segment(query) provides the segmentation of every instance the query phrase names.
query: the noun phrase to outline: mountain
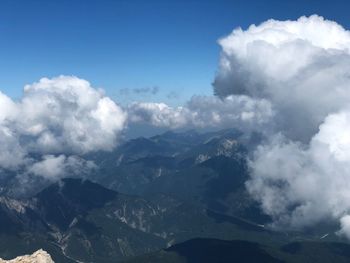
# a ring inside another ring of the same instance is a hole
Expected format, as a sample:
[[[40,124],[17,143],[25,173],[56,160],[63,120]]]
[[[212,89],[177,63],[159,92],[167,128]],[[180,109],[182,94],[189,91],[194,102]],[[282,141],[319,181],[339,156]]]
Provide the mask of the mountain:
[[[244,183],[249,178],[246,160],[248,150],[261,139],[258,134],[244,135],[235,130],[223,130],[218,132],[200,133],[193,131],[181,133],[169,132],[149,138],[141,138],[129,141],[120,146],[118,150],[107,155],[97,154],[88,156],[101,168],[96,173],[89,177],[91,180],[122,193],[139,195],[147,199],[160,193],[170,195],[185,202],[192,202],[218,212],[241,217],[256,223],[263,224],[267,223],[270,219],[260,211],[256,202],[252,200],[246,191]]]
[[[224,241],[226,240],[208,239],[197,238],[181,243],[177,244],[169,248],[128,260],[127,263],[144,263],[148,262],[157,263],[194,263],[198,262],[205,263],[213,263],[211,262],[222,263],[240,262],[251,263],[283,263],[306,263],[310,262],[327,263],[342,263],[349,262],[350,258],[350,245],[341,243],[329,242],[317,242],[313,241],[303,242],[294,242],[286,245],[280,246],[263,245],[258,243],[240,240]]]
[[[10,259],[22,254],[30,254],[41,248],[49,252],[55,262],[89,262],[106,263],[127,261],[134,262],[204,262],[218,258],[226,260],[246,258],[247,262],[256,262],[256,257],[262,262],[307,262],[308,257],[317,262],[332,262],[327,260],[335,258],[341,262],[348,260],[348,244],[334,232],[339,226],[330,223],[317,225],[311,229],[297,232],[273,231],[267,226],[271,219],[262,213],[255,201],[251,199],[245,188],[245,183],[249,176],[247,157],[256,142],[262,139],[258,134],[244,135],[234,130],[224,130],[219,132],[199,133],[192,131],[181,133],[169,132],[149,138],[140,138],[128,141],[112,152],[97,152],[82,157],[95,163],[98,168],[91,174],[81,176],[85,179],[77,178],[65,178],[57,182],[49,184],[43,180],[29,181],[28,185],[35,184],[35,188],[21,198],[14,198],[10,192],[3,192],[0,196],[0,258]],[[15,185],[14,180],[4,181]]]
[[[113,262],[165,248],[173,244],[197,237],[228,239],[238,239],[255,240],[264,239],[270,242],[281,242],[285,238],[279,234],[269,231],[258,225],[250,223],[239,218],[222,215],[191,203],[186,203],[166,195],[154,195],[152,200],[147,200],[141,197],[121,194],[97,184],[87,180],[66,178],[46,188],[28,200],[22,201],[6,198],[1,201],[0,221],[6,226],[0,232],[0,245],[13,238],[13,245],[0,246],[0,257],[10,258],[20,254],[28,254],[41,247],[50,253],[55,261],[62,262],[80,261],[85,262]],[[23,240],[18,247],[14,245],[19,239]]]
[[[131,263],[141,263],[145,262],[160,263],[195,263],[199,262],[204,263],[210,263],[214,262],[219,263],[244,262],[275,263],[280,263],[282,261],[272,256],[265,251],[265,248],[257,243],[239,240],[235,241],[228,241],[213,239],[203,239],[197,238],[173,246],[167,249],[154,253],[135,258],[126,262]]]
[[[15,259],[9,260],[4,260],[0,258],[0,263],[7,263],[5,262],[12,263],[54,263],[54,262],[51,257],[47,252],[41,249],[31,254],[33,255],[27,255],[16,257]]]

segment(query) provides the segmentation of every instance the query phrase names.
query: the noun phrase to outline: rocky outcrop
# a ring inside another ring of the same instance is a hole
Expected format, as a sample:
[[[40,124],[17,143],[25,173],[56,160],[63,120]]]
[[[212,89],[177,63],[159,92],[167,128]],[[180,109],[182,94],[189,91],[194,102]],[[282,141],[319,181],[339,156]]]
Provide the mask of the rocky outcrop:
[[[33,255],[27,255],[16,257],[15,259],[9,260],[4,260],[0,258],[0,263],[54,263],[54,262],[49,254],[45,251],[41,249],[31,254]]]

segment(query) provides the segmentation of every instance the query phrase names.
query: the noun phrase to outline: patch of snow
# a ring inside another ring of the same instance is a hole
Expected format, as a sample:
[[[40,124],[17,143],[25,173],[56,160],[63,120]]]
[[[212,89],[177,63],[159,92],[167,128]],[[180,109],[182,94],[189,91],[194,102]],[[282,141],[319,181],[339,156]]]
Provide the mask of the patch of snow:
[[[161,166],[158,170],[158,173],[156,174],[156,178],[160,177],[162,174],[162,170]]]
[[[124,154],[122,154],[118,157],[116,165],[119,166],[120,166],[123,160],[124,156]]]
[[[72,220],[72,221],[69,226],[69,228],[72,228],[78,221],[76,217]]]
[[[12,199],[5,197],[0,197],[0,203],[6,206],[7,208],[11,210],[15,210],[17,213],[24,214],[26,212],[26,208],[25,204],[17,200]]]
[[[209,156],[205,154],[199,154],[196,159],[195,162],[197,164],[199,164],[203,162],[208,160],[209,158],[210,160],[210,156]]]
[[[326,238],[329,234],[328,233],[326,234],[319,238],[322,239]]]

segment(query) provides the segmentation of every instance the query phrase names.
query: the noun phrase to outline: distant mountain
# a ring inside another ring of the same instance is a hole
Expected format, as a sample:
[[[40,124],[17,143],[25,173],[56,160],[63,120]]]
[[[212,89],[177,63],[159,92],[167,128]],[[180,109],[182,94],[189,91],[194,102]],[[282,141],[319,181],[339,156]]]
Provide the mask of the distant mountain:
[[[268,222],[269,218],[261,213],[257,205],[250,197],[246,191],[244,183],[248,178],[248,174],[246,161],[247,149],[252,147],[255,143],[261,139],[256,133],[248,136],[234,130],[224,130],[216,132],[204,133],[203,134],[192,131],[181,133],[169,132],[149,138],[140,138],[129,141],[119,147],[115,152],[108,154],[97,154],[89,157],[101,168],[90,179],[119,192],[139,195],[146,198],[161,193],[173,196],[187,202],[193,202],[203,205],[207,208],[218,212],[241,217],[254,222],[262,224]]]

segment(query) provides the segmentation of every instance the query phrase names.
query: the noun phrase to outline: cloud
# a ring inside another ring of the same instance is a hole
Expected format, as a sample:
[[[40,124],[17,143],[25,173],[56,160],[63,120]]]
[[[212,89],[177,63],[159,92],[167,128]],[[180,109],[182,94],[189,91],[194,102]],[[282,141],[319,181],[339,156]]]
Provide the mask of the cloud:
[[[222,51],[218,73],[214,82],[214,93],[223,100],[245,96],[247,101],[263,101],[268,104],[273,113],[263,126],[259,126],[268,138],[249,158],[249,165],[251,172],[251,178],[246,184],[249,192],[261,205],[264,211],[274,219],[273,227],[298,229],[313,225],[329,219],[338,221],[341,228],[340,233],[350,237],[348,217],[350,213],[350,132],[350,32],[334,22],[326,20],[318,16],[314,15],[310,17],[302,17],[295,21],[283,21],[269,20],[257,26],[253,25],[245,30],[239,28],[219,41]],[[244,107],[232,107],[232,115],[238,114]],[[271,127],[270,131],[265,129]]]
[[[273,217],[275,224],[280,227],[302,228],[329,219],[337,219],[342,218],[350,213],[350,129],[350,111],[342,111],[335,114],[329,115],[321,126],[318,133],[314,135],[308,146],[298,143],[279,135],[274,136],[268,144],[259,147],[251,164],[252,176],[251,180],[247,182],[247,188],[256,200],[261,201],[264,211]]]
[[[98,150],[110,150],[114,148],[126,123],[127,115],[117,104],[103,94],[103,90],[96,90],[86,81],[73,76],[62,76],[51,79],[43,78],[38,82],[25,86],[23,97],[18,101],[14,101],[0,92],[0,167],[13,170],[26,169],[34,174],[49,177],[61,175],[66,168],[74,166],[71,155],[79,155]],[[33,156],[42,156],[43,160],[38,162]]]
[[[302,17],[295,21],[283,21],[269,20],[257,26],[253,25],[246,30],[236,29],[228,36],[218,41],[222,48],[222,52],[218,74],[214,82],[215,94],[221,97],[225,97],[229,95],[245,95],[255,98],[264,98],[271,102],[276,112],[275,122],[279,130],[292,139],[307,142],[317,130],[319,126],[327,115],[341,109],[349,103],[350,97],[349,87],[350,71],[350,33],[335,22],[325,20],[321,17],[315,15],[310,17]]]
[[[153,95],[157,94],[159,91],[159,87],[157,86],[152,86],[154,87],[138,88],[133,89],[134,92],[138,94],[147,93],[149,93]]]
[[[85,153],[90,151],[105,150],[111,150],[117,141],[117,137],[122,130],[126,120],[126,115],[121,108],[114,103],[110,98],[104,96],[102,92],[91,87],[89,82],[73,77],[63,76],[51,79],[43,78],[38,82],[31,85],[27,85],[24,90],[24,96],[18,105],[21,118],[16,119],[15,127],[22,135],[26,137],[23,144],[32,151],[37,151],[47,153],[60,153],[64,152],[79,153]]]
[[[62,154],[57,156],[51,155],[43,155],[42,160],[35,163],[28,169],[28,172],[38,176],[40,176],[50,180],[56,180],[69,174],[71,176],[77,175],[82,176],[88,173],[92,170],[96,168],[96,165],[91,161],[87,161],[83,159],[76,156],[66,156]]]
[[[130,93],[139,94],[147,94],[156,95],[159,91],[159,87],[157,86],[151,86],[153,87],[136,88],[131,89],[127,88],[120,89],[119,91],[121,95],[129,95]]]
[[[338,230],[338,234],[346,236],[349,240],[350,238],[350,216],[349,215],[342,217],[340,220],[341,228],[339,232]]]
[[[16,170],[20,166],[26,163],[25,156],[26,158],[27,153],[20,144],[17,136],[15,132],[5,126],[0,126],[0,168],[3,168],[12,170]]]
[[[274,113],[269,102],[263,99],[253,99],[244,95],[239,96],[231,96],[221,99],[214,96],[194,96],[183,106],[175,107],[171,107],[164,103],[135,102],[128,106],[129,121],[133,123],[147,123],[157,127],[164,127],[173,129],[195,127],[199,128],[208,127],[224,128],[231,127],[238,127],[243,130],[249,130],[256,129],[266,124],[272,117]]]

